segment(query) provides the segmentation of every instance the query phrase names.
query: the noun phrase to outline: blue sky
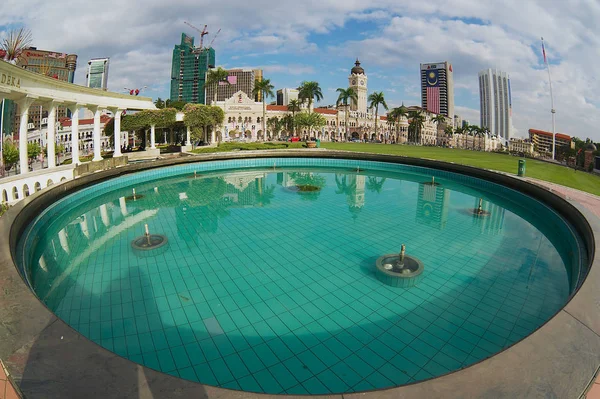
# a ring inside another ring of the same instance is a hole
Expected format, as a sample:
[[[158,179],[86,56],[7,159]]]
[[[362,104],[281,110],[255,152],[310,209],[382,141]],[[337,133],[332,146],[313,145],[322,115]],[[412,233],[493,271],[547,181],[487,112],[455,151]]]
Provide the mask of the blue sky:
[[[223,29],[214,43],[218,66],[262,68],[277,88],[295,87],[303,80],[317,80],[326,98],[320,104],[334,104],[335,88],[347,86],[347,76],[357,56],[369,77],[369,91],[383,91],[389,106],[420,104],[419,62],[451,61],[454,72],[456,113],[476,124],[480,122],[477,72],[485,68],[498,68],[511,74],[513,101],[513,122],[516,134],[524,136],[529,128],[551,130],[549,86],[542,59],[540,37],[544,36],[551,66],[557,113],[557,131],[580,137],[591,137],[600,142],[600,80],[589,73],[589,66],[600,62],[600,42],[596,26],[600,16],[600,3],[595,0],[508,0],[501,2],[474,0],[431,0],[425,3],[403,0],[375,0],[368,2],[353,0],[309,0],[302,2],[287,0],[224,1],[178,0],[167,3],[161,0],[132,1],[104,0],[101,7],[88,8],[83,0],[70,1],[60,0],[50,3],[39,0],[7,0],[0,15],[0,25],[25,25],[32,30],[35,45],[40,48],[79,54],[76,83],[85,81],[85,63],[90,58],[107,56],[111,58],[108,89],[122,92],[124,87],[148,87],[145,94],[154,97],[168,97],[172,48],[180,39],[181,32],[197,33],[183,23],[187,21],[199,27],[209,24],[209,41],[218,28]],[[56,22],[65,20],[64,9],[69,9],[69,23]]]

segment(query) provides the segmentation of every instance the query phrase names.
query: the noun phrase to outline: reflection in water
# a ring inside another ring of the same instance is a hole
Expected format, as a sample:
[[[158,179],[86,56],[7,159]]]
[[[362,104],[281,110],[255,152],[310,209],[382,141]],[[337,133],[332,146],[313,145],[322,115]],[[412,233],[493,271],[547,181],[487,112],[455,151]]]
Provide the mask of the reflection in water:
[[[418,198],[416,212],[416,219],[419,224],[422,224],[442,230],[445,228],[448,218],[448,214],[450,195],[450,191],[440,186],[433,185],[429,184],[419,183]]]
[[[386,179],[384,178],[379,179],[375,177],[369,176],[368,183],[366,175],[354,174],[335,174],[335,180],[337,188],[336,194],[345,194],[348,207],[353,219],[356,219],[363,208],[365,204],[365,188],[369,188],[370,191],[380,192]]]
[[[329,173],[323,170],[272,173],[248,169],[190,178],[188,174],[136,183],[136,191],[145,197],[139,201],[124,202],[133,187],[125,185],[81,201],[73,208],[57,205],[57,220],[45,220],[46,229],[34,245],[32,280],[37,295],[66,322],[102,346],[132,360],[181,377],[230,388],[228,372],[213,376],[212,370],[230,370],[243,363],[249,365],[269,361],[265,347],[272,351],[273,370],[285,370],[308,381],[323,371],[310,368],[320,361],[311,354],[323,348],[335,351],[359,337],[374,341],[388,332],[398,338],[382,345],[368,344],[356,354],[383,358],[417,348],[426,348],[431,366],[415,367],[407,357],[394,373],[382,372],[372,386],[382,388],[414,381],[466,366],[500,350],[536,329],[568,296],[564,265],[550,241],[539,242],[540,230],[511,212],[509,200],[505,218],[504,202],[482,204],[491,216],[470,220],[456,209],[468,209],[474,197],[455,189],[450,209],[450,189],[420,183],[416,202],[413,193],[424,176],[377,176],[377,171]],[[397,249],[397,241],[406,242],[427,265],[420,287],[403,290],[387,288],[374,278],[365,278],[377,256]],[[142,233],[145,222],[153,233],[165,234],[172,244],[167,251],[151,258],[138,258],[131,252],[130,241]],[[450,347],[451,354],[462,356],[446,369],[439,369],[449,358],[446,350],[428,347],[431,338],[419,333],[421,320],[427,320],[433,334],[447,335],[444,328],[453,327],[462,349]],[[299,393],[302,382],[287,378],[277,379],[259,370],[250,376],[258,382],[256,390],[271,393]],[[369,366],[349,374],[344,381],[353,390],[373,374]],[[341,357],[329,368],[349,369]],[[329,393],[347,388],[324,388],[308,393]],[[469,290],[470,304],[454,299]],[[316,186],[318,191],[300,192],[296,186]],[[484,318],[487,329],[472,328]],[[277,356],[287,353],[286,361],[278,365]],[[189,368],[188,360],[202,362]],[[233,381],[248,381],[236,375]],[[289,189],[276,190],[278,184]]]
[[[473,216],[472,221],[473,225],[478,227],[481,234],[494,235],[498,235],[502,230],[504,223],[505,209],[502,207],[489,201],[483,201],[482,205],[482,209],[490,213],[489,216],[483,217],[479,217]],[[479,199],[475,197],[475,208],[477,208],[479,204]]]

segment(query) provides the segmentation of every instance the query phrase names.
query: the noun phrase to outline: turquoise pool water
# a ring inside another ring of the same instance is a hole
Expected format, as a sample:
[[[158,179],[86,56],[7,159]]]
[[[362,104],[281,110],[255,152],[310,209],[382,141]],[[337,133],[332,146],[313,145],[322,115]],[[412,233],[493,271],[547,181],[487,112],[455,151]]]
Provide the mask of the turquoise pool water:
[[[492,355],[530,334],[563,306],[578,280],[578,243],[569,227],[558,215],[535,200],[504,187],[468,177],[416,167],[363,161],[282,159],[211,162],[167,168],[116,178],[68,196],[40,214],[20,243],[20,266],[37,295],[50,309],[80,333],[109,350],[151,368],[201,383],[239,390],[270,393],[309,394],[344,393],[391,387],[427,379],[463,368]],[[422,260],[425,266],[421,281],[412,288],[396,288],[381,283],[375,276],[375,261],[380,255],[397,252],[406,243],[407,253]],[[144,233],[144,223],[152,233],[167,235],[169,244],[153,253],[133,252],[130,242]],[[481,199],[490,216],[478,219],[469,213]],[[126,200],[134,187],[140,199]],[[426,185],[433,175],[440,186]]]

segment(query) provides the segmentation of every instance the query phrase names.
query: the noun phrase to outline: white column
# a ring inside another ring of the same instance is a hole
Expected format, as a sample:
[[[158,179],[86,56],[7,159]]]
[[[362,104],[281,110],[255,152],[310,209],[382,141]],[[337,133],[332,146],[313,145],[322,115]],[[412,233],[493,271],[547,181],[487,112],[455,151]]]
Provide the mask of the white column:
[[[216,128],[213,127],[212,131],[211,132],[211,144],[214,144],[216,141]]]
[[[119,199],[119,203],[122,216],[127,216],[128,214],[125,197],[120,197]]]
[[[20,174],[29,173],[28,167],[27,140],[27,128],[29,113],[29,109],[32,103],[33,103],[33,99],[26,97],[17,103],[19,107],[20,115],[19,143],[20,167]]]
[[[106,227],[109,227],[110,223],[110,221],[106,204],[103,204],[99,206],[100,211],[101,219],[103,223]]]
[[[63,228],[58,233],[60,245],[67,254],[71,254],[70,253],[69,245],[65,229]]]
[[[101,110],[96,106],[91,108],[90,108],[94,113],[94,123],[93,136],[94,154],[93,161],[100,161],[103,159],[101,155],[101,133],[100,122]]]
[[[72,164],[77,165],[75,164],[80,164],[79,155],[79,110],[80,104],[75,104],[73,105],[69,105],[69,109],[71,113],[71,119],[72,125],[71,129],[72,143],[71,155],[72,157]]]
[[[156,149],[155,142],[155,125],[151,125],[150,132],[150,148],[152,149]]]
[[[114,111],[114,150],[113,157],[122,156],[121,147],[121,116],[122,112],[119,108]]]
[[[129,145],[129,132],[126,131],[124,134],[124,143],[127,148]]]
[[[190,134],[191,134],[190,129],[190,128],[188,125],[186,128],[186,145],[191,145]]]
[[[46,104],[48,108],[47,139],[48,168],[52,168],[56,167],[55,135],[56,129],[56,124],[55,126],[56,118],[56,104],[53,100]]]

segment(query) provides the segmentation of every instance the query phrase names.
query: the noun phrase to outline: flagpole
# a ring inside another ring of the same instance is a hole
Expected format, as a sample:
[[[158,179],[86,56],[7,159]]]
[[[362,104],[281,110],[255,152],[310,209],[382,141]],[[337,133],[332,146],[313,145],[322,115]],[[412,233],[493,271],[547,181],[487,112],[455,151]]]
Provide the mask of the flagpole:
[[[555,155],[556,145],[555,141],[556,136],[555,121],[555,114],[556,112],[554,106],[554,101],[552,89],[551,77],[549,65],[545,52],[544,42],[543,37],[541,38],[545,64],[546,64],[547,68],[549,80],[549,84],[551,101],[552,125],[552,132],[553,136],[552,149],[552,159],[555,160]]]

